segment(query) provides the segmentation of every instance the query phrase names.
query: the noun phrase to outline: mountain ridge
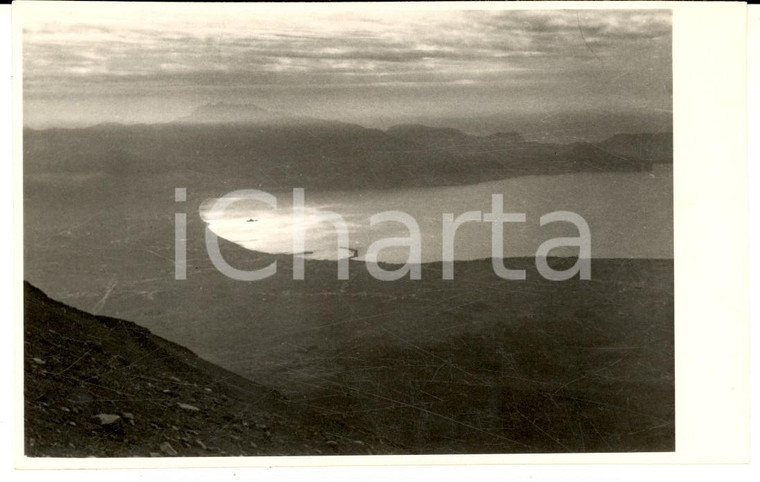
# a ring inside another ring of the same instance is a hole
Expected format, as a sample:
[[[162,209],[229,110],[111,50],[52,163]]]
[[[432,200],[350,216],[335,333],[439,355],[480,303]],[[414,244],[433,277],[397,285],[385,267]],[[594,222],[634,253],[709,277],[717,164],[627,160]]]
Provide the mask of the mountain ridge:
[[[195,108],[189,115],[181,117],[169,122],[169,124],[274,124],[306,123],[318,121],[320,119],[278,111],[263,108],[253,103],[235,103],[218,102],[203,104]]]
[[[399,126],[384,131],[353,124],[270,111],[253,105],[208,104],[182,120],[163,124],[118,125],[114,124],[68,129],[24,130],[24,167],[27,174],[104,174],[122,178],[130,176],[195,175],[203,178],[200,183],[213,189],[235,179],[263,189],[278,190],[300,187],[315,189],[337,189],[396,188],[461,185],[519,176],[581,172],[620,172],[649,170],[653,160],[639,158],[626,137],[599,144],[588,143],[554,144],[527,142],[516,132],[497,133],[486,136],[473,136],[451,128],[441,129],[418,125],[412,128]]]

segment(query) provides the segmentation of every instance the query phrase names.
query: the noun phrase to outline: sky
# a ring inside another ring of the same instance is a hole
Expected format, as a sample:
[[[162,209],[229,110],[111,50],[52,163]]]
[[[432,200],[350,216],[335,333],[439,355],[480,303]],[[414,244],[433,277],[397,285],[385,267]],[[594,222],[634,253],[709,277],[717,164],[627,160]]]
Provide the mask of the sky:
[[[410,121],[455,127],[478,134],[502,130],[522,130],[527,137],[558,136],[585,137],[601,129],[642,131],[668,129],[672,104],[671,15],[669,10],[480,10],[475,7],[388,5],[371,8],[346,5],[168,5],[126,4],[106,6],[94,4],[63,5],[33,2],[22,11],[23,53],[24,124],[35,127],[87,125],[102,122],[165,122],[188,114],[197,106],[211,102],[253,103],[263,107],[381,127]]]

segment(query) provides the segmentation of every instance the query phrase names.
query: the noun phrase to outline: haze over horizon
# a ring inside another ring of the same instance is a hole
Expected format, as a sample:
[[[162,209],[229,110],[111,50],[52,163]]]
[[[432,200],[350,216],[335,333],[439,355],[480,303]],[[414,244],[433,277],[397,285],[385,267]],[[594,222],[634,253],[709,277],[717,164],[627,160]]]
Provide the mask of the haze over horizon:
[[[243,5],[222,10],[200,5],[121,5],[117,11],[102,5],[61,5],[40,10],[29,4],[23,9],[24,53],[24,124],[31,127],[80,126],[104,122],[141,123],[167,122],[187,115],[200,105],[219,102],[255,104],[265,108],[383,128],[404,122],[457,128],[472,133],[519,131],[529,139],[586,139],[615,133],[671,130],[671,13],[666,10],[554,10],[550,11],[417,9],[413,6],[351,9],[309,7],[296,10]]]

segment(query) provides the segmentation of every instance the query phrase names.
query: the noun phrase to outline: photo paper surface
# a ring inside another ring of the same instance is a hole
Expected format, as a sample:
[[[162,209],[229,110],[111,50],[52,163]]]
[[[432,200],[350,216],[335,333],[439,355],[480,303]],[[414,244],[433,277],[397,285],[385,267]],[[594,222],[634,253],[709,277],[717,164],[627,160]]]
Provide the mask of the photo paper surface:
[[[258,463],[412,463],[456,455],[485,463],[558,457],[676,456],[677,374],[676,341],[678,170],[673,168],[678,96],[674,91],[674,9],[662,5],[601,8],[580,4],[509,7],[493,4],[286,5],[132,4],[44,4],[21,11],[23,262],[23,456],[32,464],[49,456],[66,466],[93,456],[98,463],[127,458],[194,466]]]

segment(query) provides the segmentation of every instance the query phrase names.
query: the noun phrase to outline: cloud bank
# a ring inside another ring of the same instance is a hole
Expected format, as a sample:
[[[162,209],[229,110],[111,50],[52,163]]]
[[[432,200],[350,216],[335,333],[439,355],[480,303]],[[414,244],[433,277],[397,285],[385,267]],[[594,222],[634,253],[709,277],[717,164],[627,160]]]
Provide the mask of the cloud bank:
[[[67,6],[52,10],[31,10],[23,16],[24,82],[27,117],[38,120],[47,106],[60,105],[79,99],[81,107],[97,118],[96,99],[101,98],[101,117],[112,105],[132,105],[134,120],[159,119],[166,108],[149,113],[148,105],[162,99],[178,111],[205,100],[233,100],[238,97],[265,99],[267,104],[296,103],[308,111],[331,110],[331,115],[349,116],[363,106],[381,116],[408,115],[413,110],[444,115],[448,111],[498,113],[489,98],[507,102],[506,108],[523,111],[547,105],[566,110],[582,107],[620,109],[669,109],[671,76],[671,14],[665,10],[462,10],[418,8],[348,9],[337,5],[332,8],[241,8],[123,5],[117,9]]]

